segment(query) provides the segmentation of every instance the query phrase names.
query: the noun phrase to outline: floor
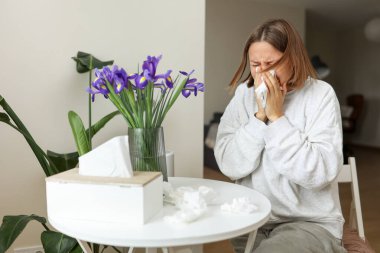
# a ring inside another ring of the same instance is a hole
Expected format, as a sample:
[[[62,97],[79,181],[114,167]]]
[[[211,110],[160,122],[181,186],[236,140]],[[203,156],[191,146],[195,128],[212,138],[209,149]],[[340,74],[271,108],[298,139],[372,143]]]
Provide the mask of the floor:
[[[380,252],[380,181],[380,149],[368,148],[367,147],[353,146],[352,149],[356,158],[360,193],[363,216],[364,227],[365,235],[373,249],[377,252]],[[228,240],[204,245],[204,253],[233,253],[232,246]],[[347,220],[351,198],[351,190],[349,184],[340,185],[340,194],[343,214]],[[203,177],[218,180],[228,181],[230,180],[218,171],[209,168],[205,168]]]

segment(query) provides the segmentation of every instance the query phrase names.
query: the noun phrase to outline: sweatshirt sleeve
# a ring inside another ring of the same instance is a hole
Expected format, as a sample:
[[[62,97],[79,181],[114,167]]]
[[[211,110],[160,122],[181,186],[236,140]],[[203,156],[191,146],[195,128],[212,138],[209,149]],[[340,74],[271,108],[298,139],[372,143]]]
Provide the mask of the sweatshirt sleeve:
[[[324,97],[311,115],[307,115],[308,120],[306,124],[305,131],[300,131],[284,116],[269,125],[264,137],[266,144],[266,149],[268,155],[275,165],[277,171],[291,181],[305,188],[311,189],[316,188],[322,188],[332,182],[337,176],[343,163],[342,156],[342,130],[339,103],[331,86],[327,93],[323,94]]]
[[[243,87],[239,87],[234,97],[227,107],[222,117],[219,125],[214,153],[216,158],[216,160],[222,173],[234,180],[235,180],[245,177],[254,171],[260,163],[261,155],[265,145],[264,138],[264,132],[267,127],[264,122],[260,121],[253,115],[248,115],[244,107]]]

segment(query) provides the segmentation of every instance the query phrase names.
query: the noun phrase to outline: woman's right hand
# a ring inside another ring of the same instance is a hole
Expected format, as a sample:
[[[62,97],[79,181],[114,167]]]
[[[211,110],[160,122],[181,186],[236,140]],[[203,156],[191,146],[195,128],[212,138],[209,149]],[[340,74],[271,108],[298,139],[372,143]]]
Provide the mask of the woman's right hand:
[[[257,106],[258,106],[258,110],[255,114],[255,117],[264,122],[266,122],[267,121],[267,117],[265,111],[265,110],[262,106],[262,99],[257,96],[256,92],[254,92],[256,100]],[[262,82],[262,78],[261,69],[260,67],[256,67],[255,71],[254,84],[254,88],[257,89],[258,87]]]

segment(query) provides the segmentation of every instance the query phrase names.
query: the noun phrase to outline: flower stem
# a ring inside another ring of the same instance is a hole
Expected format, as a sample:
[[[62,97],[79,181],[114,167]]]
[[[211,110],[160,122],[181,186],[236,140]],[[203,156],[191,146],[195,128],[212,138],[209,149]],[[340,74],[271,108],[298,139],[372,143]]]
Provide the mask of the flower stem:
[[[92,122],[92,105],[91,94],[88,95],[89,114],[89,136],[88,134],[89,140],[89,144],[91,150],[92,148],[92,128],[91,130]],[[92,76],[92,68],[89,72],[89,87],[91,90]],[[92,58],[91,59],[92,61]]]

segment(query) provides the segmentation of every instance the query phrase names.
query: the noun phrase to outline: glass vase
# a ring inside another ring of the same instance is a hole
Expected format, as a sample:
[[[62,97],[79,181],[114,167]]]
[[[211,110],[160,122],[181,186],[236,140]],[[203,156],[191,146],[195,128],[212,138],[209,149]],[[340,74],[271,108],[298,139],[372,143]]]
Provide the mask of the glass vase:
[[[163,127],[157,128],[128,128],[129,153],[130,152],[131,163],[134,171],[155,171],[162,172],[164,182],[169,180],[167,178],[166,157]]]

